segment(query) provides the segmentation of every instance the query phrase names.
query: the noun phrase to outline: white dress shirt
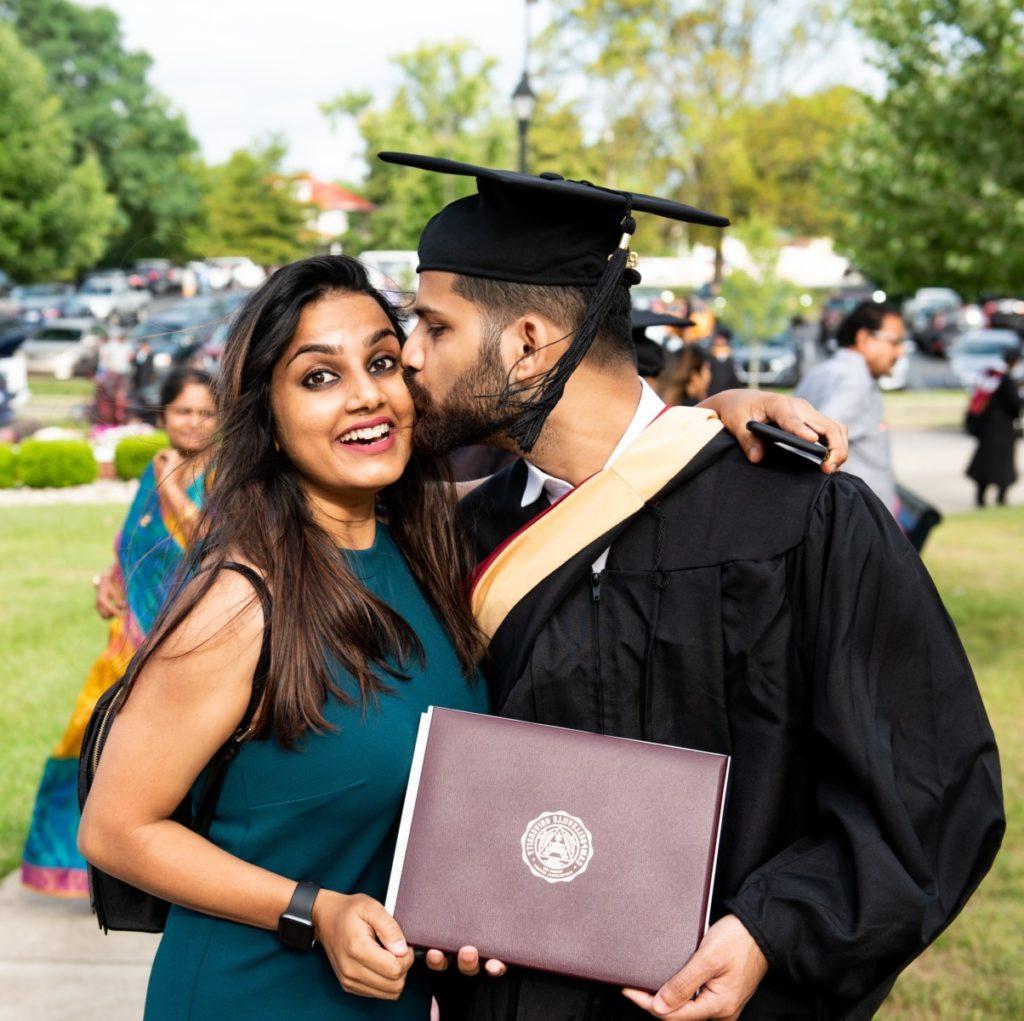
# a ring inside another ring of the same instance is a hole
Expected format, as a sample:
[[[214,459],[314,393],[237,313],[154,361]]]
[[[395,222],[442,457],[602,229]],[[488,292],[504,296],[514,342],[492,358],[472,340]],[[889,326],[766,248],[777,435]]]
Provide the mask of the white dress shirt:
[[[641,393],[634,416],[603,467],[608,468],[623,452],[664,409],[665,405],[646,381],[638,377],[641,384]],[[527,460],[527,478],[522,497],[521,506],[525,507],[537,500],[542,494],[546,496],[549,503],[553,503],[572,490],[574,486],[568,482],[547,474]],[[605,550],[593,564],[593,573],[600,573],[606,566],[609,550]]]

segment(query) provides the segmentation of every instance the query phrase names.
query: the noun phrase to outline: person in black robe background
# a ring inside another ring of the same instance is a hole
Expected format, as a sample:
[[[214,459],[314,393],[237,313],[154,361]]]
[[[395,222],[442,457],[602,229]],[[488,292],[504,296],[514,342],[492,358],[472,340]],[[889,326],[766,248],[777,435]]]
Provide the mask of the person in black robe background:
[[[954,918],[992,863],[1005,827],[995,741],[961,643],[926,570],[888,512],[859,479],[821,474],[793,455],[772,451],[755,471],[732,438],[721,432],[641,506],[587,546],[562,556],[559,542],[550,546],[550,572],[511,608],[491,637],[486,671],[494,711],[508,717],[730,754],[732,769],[709,932],[692,959],[654,996],[522,969],[472,983],[463,1016],[479,1021],[615,1021],[646,1016],[745,1019],[867,1019],[881,1003],[898,975]],[[613,285],[625,262],[606,258],[625,224],[620,251],[629,243],[632,207],[687,219],[659,201],[628,194],[620,207],[556,177],[541,180],[390,153],[390,162],[477,176],[479,195],[456,201],[431,221],[420,242],[419,324],[403,348],[403,362],[417,406],[419,439],[436,449],[481,439],[526,455],[463,499],[461,510],[482,561],[562,494],[612,462],[623,443],[642,444],[644,426],[658,415],[628,353],[628,306]],[[559,342],[573,314],[550,305],[551,295],[473,284],[473,278],[561,286],[567,266],[593,274],[585,310],[568,345]],[[521,402],[500,391],[528,372],[540,381]],[[511,295],[537,304],[508,318],[500,306]],[[464,947],[459,969],[476,971],[475,951]],[[561,238],[550,250],[532,241]]]
[[[997,504],[1005,505],[1007,490],[1017,479],[1015,460],[1016,432],[1017,421],[1021,413],[1022,403],[1018,382],[1012,377],[1012,371],[1020,357],[1020,351],[1010,351],[1006,357],[1006,369],[992,393],[985,411],[980,417],[977,447],[965,474],[977,484],[977,506],[986,506],[986,491],[993,485],[997,491]]]

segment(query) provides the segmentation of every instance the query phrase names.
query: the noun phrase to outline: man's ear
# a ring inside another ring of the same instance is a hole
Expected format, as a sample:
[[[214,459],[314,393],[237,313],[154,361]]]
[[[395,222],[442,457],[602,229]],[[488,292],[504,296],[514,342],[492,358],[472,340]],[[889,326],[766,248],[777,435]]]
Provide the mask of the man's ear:
[[[541,376],[553,366],[564,353],[572,336],[543,316],[535,314],[526,314],[515,321],[503,334],[503,345],[509,368],[509,379],[515,383],[526,383]]]

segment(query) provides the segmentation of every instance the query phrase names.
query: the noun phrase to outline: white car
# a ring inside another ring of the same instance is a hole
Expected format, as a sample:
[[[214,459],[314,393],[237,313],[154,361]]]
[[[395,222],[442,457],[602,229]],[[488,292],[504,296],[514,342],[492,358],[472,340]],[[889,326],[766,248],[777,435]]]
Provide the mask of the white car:
[[[29,402],[31,395],[28,387],[27,366],[26,360],[19,349],[12,357],[0,358],[0,375],[4,378],[7,391],[11,395],[10,406],[16,408],[22,407]]]
[[[96,320],[81,318],[65,318],[50,321],[22,345],[20,349],[26,360],[28,373],[34,374],[51,375],[60,380],[69,380],[76,374],[87,374],[95,370],[100,340],[107,333]]]
[[[91,315],[97,319],[119,323],[140,322],[147,316],[152,297],[148,289],[135,289],[131,287],[125,275],[111,273],[92,276],[87,279],[78,293],[78,301],[86,307]]]
[[[268,275],[262,268],[247,257],[217,257],[206,260],[210,274],[210,285],[215,289],[222,289],[233,283],[245,289],[253,289],[264,283]]]
[[[978,387],[992,369],[1003,371],[1006,366],[1006,354],[1011,351],[1019,352],[1021,348],[1021,339],[1015,331],[1004,329],[979,329],[965,332],[956,337],[950,349],[949,359],[951,367],[961,385],[966,389],[972,391]]]

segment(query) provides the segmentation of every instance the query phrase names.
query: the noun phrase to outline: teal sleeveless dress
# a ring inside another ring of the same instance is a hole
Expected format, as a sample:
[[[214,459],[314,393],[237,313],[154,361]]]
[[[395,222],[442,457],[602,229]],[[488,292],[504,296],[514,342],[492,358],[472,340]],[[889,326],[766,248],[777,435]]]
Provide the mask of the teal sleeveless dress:
[[[394,694],[381,696],[377,707],[346,706],[331,697],[323,713],[336,730],[307,736],[290,752],[273,740],[247,742],[228,771],[209,838],[234,855],[295,880],[305,879],[342,893],[364,893],[383,903],[420,715],[430,704],[486,713],[486,687],[481,677],[471,684],[463,676],[452,644],[385,526],[378,524],[372,548],[346,552],[355,571],[371,591],[402,615],[420,637],[426,656],[425,667],[410,663],[411,679],[393,681]],[[286,1021],[341,1021],[352,1018],[427,1021],[430,1002],[429,973],[420,959],[410,969],[402,998],[393,1002],[354,996],[343,991],[321,946],[299,953],[281,946],[274,933],[173,906],[152,968],[144,1021]],[[338,686],[358,699],[356,680],[339,669]]]

